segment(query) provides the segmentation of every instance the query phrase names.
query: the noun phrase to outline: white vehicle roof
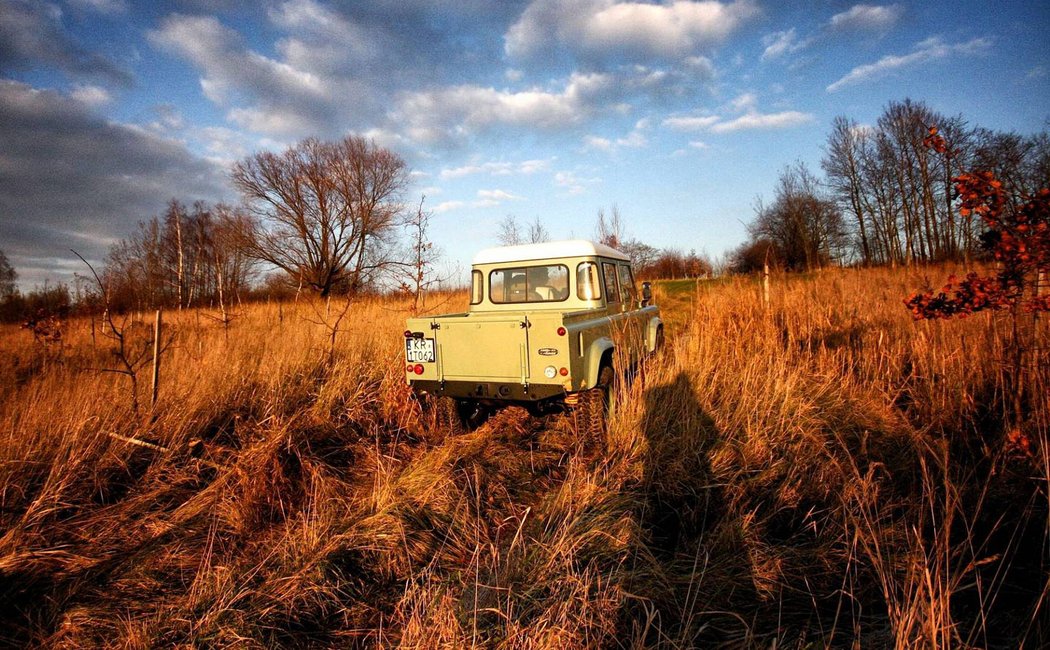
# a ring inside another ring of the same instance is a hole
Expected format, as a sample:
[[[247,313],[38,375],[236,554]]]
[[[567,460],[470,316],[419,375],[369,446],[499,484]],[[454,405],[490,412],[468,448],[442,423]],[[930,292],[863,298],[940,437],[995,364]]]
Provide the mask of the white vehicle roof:
[[[476,254],[473,260],[473,265],[513,262],[519,262],[541,260],[553,258],[598,256],[628,261],[628,257],[618,250],[603,244],[586,240],[566,240],[559,241],[489,248],[482,250]]]

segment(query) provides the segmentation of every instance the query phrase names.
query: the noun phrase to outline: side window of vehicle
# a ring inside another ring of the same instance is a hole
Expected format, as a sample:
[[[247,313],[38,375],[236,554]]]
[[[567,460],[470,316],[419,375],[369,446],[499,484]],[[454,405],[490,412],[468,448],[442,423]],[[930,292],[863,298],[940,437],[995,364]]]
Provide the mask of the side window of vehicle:
[[[631,270],[628,265],[617,265],[619,273],[619,281],[622,299],[626,303],[631,304],[637,302],[637,295]]]
[[[601,290],[598,265],[593,262],[581,262],[577,268],[577,295],[579,299],[588,301],[593,300],[597,300],[601,298]]]
[[[605,287],[605,291],[608,303],[619,302],[620,293],[617,284],[617,277],[615,264],[603,262],[602,265]]]
[[[472,290],[470,305],[476,305],[481,303],[483,299],[483,277],[481,271],[477,270],[472,270]]]

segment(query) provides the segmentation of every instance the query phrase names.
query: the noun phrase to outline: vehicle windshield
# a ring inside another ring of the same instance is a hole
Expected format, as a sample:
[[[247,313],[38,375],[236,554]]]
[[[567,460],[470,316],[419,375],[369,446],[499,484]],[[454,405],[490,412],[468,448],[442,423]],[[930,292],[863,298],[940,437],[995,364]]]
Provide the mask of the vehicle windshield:
[[[569,291],[568,269],[565,265],[556,265],[524,266],[494,270],[490,274],[490,300],[496,304],[515,303],[558,302],[568,299]]]

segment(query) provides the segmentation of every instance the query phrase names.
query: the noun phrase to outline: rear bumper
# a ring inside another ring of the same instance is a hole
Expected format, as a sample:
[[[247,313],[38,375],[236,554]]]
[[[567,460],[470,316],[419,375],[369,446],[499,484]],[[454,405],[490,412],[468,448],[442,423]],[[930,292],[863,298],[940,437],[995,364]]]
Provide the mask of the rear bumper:
[[[410,385],[414,392],[449,397],[480,400],[530,402],[539,401],[563,396],[567,393],[562,385],[532,384],[527,387],[519,383],[451,381],[440,382],[435,380],[409,380]]]

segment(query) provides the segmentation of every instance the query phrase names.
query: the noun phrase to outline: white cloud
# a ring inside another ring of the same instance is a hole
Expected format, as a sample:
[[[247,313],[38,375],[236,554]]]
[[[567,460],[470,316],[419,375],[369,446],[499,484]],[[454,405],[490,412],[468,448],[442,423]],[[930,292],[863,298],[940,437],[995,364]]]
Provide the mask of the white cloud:
[[[687,69],[691,71],[699,80],[712,80],[716,75],[716,70],[712,61],[708,57],[698,55],[689,57],[685,59],[684,63]]]
[[[588,149],[611,152],[621,148],[638,148],[645,147],[649,143],[648,139],[639,129],[635,129],[627,135],[621,138],[611,139],[590,135],[584,137],[584,148]]]
[[[815,119],[812,114],[795,111],[786,111],[777,113],[766,114],[751,112],[726,122],[719,122],[710,127],[710,131],[717,133],[725,133],[746,130],[789,128],[811,122]]]
[[[632,131],[625,136],[613,139],[590,135],[584,137],[584,149],[597,150],[611,153],[621,148],[640,148],[649,145],[649,140],[643,132],[649,129],[651,124],[650,118],[644,117],[637,120]]]
[[[104,14],[108,14],[112,15],[126,12],[129,6],[126,0],[69,0],[69,4],[76,7],[92,10]]]
[[[463,208],[466,205],[464,201],[453,200],[451,201],[447,201],[440,203],[434,207],[432,211],[435,213],[443,213]]]
[[[451,200],[442,202],[436,205],[431,211],[435,213],[442,213],[465,208],[486,208],[495,207],[509,201],[517,201],[524,200],[524,197],[516,195],[501,189],[483,189],[477,191],[476,200],[468,202],[460,200]]]
[[[710,148],[710,145],[702,141],[690,141],[688,146],[698,149],[702,150]]]
[[[487,174],[495,176],[503,176],[519,174],[528,175],[547,170],[553,159],[535,159],[515,163],[503,161],[490,161],[485,163],[464,165],[460,167],[443,169],[439,174],[442,179],[460,178],[471,175],[482,174]]]
[[[757,97],[754,93],[746,92],[731,100],[730,107],[735,111],[754,111],[757,105]]]
[[[71,98],[89,107],[97,107],[105,105],[112,101],[112,97],[108,91],[100,87],[92,85],[75,85],[70,94]]]
[[[808,46],[810,42],[808,39],[799,40],[795,28],[791,28],[785,31],[775,32],[762,38],[762,43],[766,46],[761,57],[762,61],[775,59],[785,55],[792,54],[801,50]]]
[[[594,149],[607,151],[611,151],[614,147],[612,141],[606,138],[589,135],[584,138],[585,149]]]
[[[380,33],[345,18],[335,11],[312,0],[289,0],[273,7],[267,12],[272,24],[294,35],[277,41],[277,48],[289,64],[299,69],[310,70],[318,74],[331,75],[361,71],[359,66],[373,64],[382,58],[385,47]]]
[[[674,116],[663,120],[662,124],[676,130],[685,131],[691,131],[702,130],[708,128],[720,120],[719,116],[700,116],[696,117],[686,116]]]
[[[316,75],[246,49],[240,34],[222,25],[215,17],[174,15],[163,20],[159,29],[149,32],[148,38],[155,45],[183,56],[203,70],[202,86],[213,91],[216,97],[222,97],[228,88],[257,85],[262,88],[270,87],[279,91],[318,96],[325,95],[326,87]]]
[[[758,109],[758,97],[753,93],[747,92],[739,95],[722,107],[723,111],[743,114],[731,119],[721,115],[693,116],[674,116],[664,119],[663,125],[679,131],[707,131],[715,133],[727,133],[746,130],[789,128],[810,122],[815,119],[812,114],[795,111],[786,111],[774,113],[761,113]],[[707,144],[700,142],[689,143],[696,148],[705,148]]]
[[[491,190],[478,190],[477,195],[478,199],[485,201],[489,201],[500,202],[516,200],[523,200],[523,197],[515,195],[500,189],[495,189]]]
[[[250,155],[255,144],[242,132],[222,127],[206,127],[200,130],[198,137],[204,140],[206,150],[208,154],[208,160],[224,168],[229,168],[236,161]]]
[[[270,107],[265,109],[255,108],[237,108],[228,112],[227,117],[230,121],[246,129],[254,132],[281,135],[289,134],[289,135],[310,133],[314,125],[311,120],[293,107],[283,108]]]
[[[156,115],[157,119],[150,123],[150,128],[156,131],[163,133],[173,132],[182,130],[186,125],[186,121],[182,114],[171,104],[161,104],[153,107],[153,111]]]
[[[586,57],[617,57],[621,56],[683,58],[721,43],[747,20],[760,12],[752,0],[738,0],[733,2],[677,0],[664,4],[610,0],[535,0],[525,10],[519,19],[505,34],[505,50],[511,56],[528,56],[544,52],[554,45],[559,45]]]
[[[896,24],[903,12],[902,6],[896,4],[879,6],[873,5],[857,4],[846,11],[832,16],[829,23],[830,27],[835,30],[887,30]]]
[[[975,38],[967,42],[953,45],[947,44],[936,36],[923,41],[917,45],[915,51],[905,55],[886,55],[874,63],[858,66],[826,88],[827,92],[834,92],[846,86],[859,83],[882,76],[890,72],[928,62],[943,59],[955,54],[977,54],[988,50],[992,42],[986,38]]]
[[[600,184],[602,180],[596,177],[581,177],[573,171],[559,171],[554,176],[553,181],[555,186],[563,189],[567,195],[573,196],[583,194],[589,186]]]
[[[610,76],[602,74],[572,74],[561,93],[537,89],[514,92],[487,87],[463,85],[436,90],[406,94],[391,116],[392,122],[404,124],[408,135],[419,142],[429,143],[464,137],[497,125],[550,129],[562,128],[582,122],[596,110],[596,103],[614,87]]]
[[[520,166],[520,173],[525,174],[531,174],[547,170],[554,158],[549,159],[537,159],[524,161]]]
[[[174,14],[163,19],[158,28],[147,33],[151,45],[185,58],[201,71],[201,90],[210,101],[228,110],[227,117],[236,124],[265,134],[283,137],[345,132],[348,121],[360,115],[380,114],[373,102],[378,101],[377,95],[362,81],[340,74],[324,64],[326,54],[333,54],[333,35],[319,35],[317,49],[307,50],[299,47],[294,40],[285,39],[276,44],[284,59],[275,59],[249,49],[243,37],[213,16],[190,16]],[[320,34],[327,18],[316,13],[324,10],[308,0],[294,4],[299,13],[291,14],[293,2],[282,5],[283,12],[271,12],[271,18],[281,26],[299,29],[307,36]],[[330,59],[344,61],[347,53],[340,51],[342,58]],[[354,102],[347,103],[346,97],[356,97]]]

